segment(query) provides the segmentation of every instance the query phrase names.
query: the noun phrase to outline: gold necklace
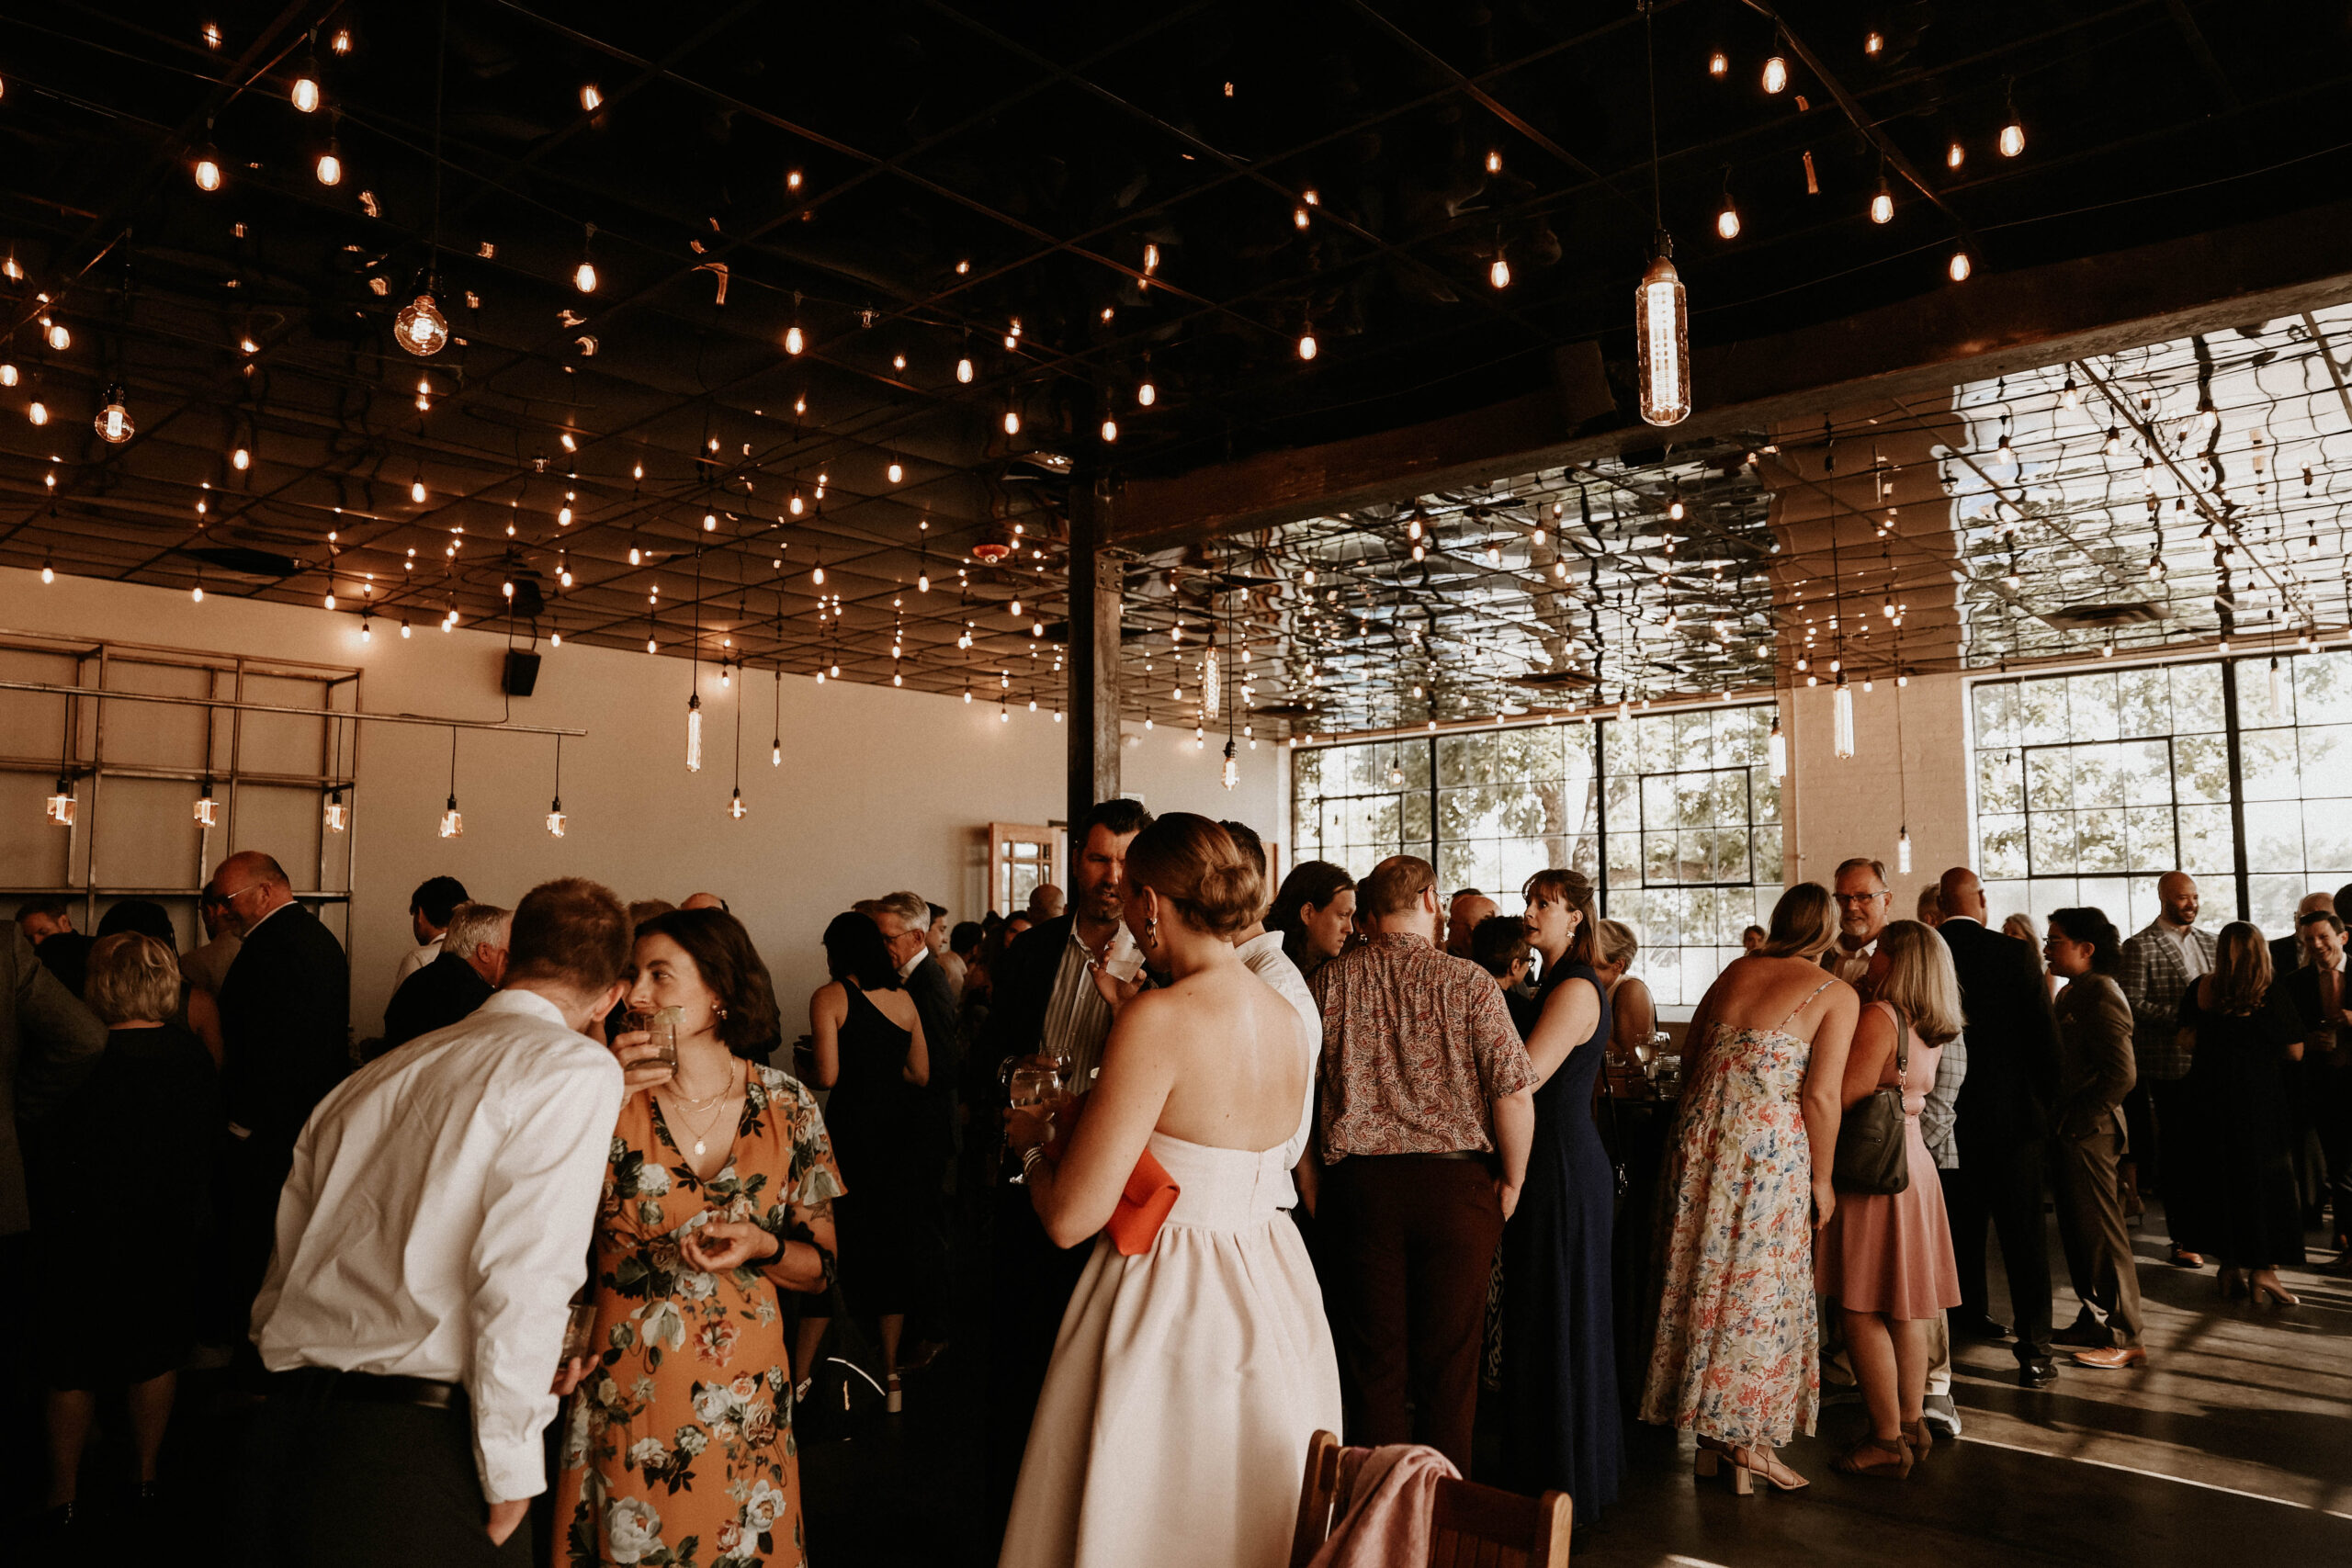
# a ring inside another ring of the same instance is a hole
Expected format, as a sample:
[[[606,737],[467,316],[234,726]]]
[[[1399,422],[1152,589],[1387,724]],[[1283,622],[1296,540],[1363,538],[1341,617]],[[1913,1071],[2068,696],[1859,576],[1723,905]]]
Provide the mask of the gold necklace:
[[[681,1110],[677,1120],[685,1126],[688,1134],[694,1138],[691,1153],[696,1157],[706,1153],[707,1136],[723,1116],[723,1107],[713,1110],[698,1128],[684,1112],[684,1107],[690,1105],[708,1105],[729,1098],[735,1093],[731,1070],[729,1087],[709,1100],[702,1101],[686,1101],[681,1097],[672,1096],[673,1102]]]

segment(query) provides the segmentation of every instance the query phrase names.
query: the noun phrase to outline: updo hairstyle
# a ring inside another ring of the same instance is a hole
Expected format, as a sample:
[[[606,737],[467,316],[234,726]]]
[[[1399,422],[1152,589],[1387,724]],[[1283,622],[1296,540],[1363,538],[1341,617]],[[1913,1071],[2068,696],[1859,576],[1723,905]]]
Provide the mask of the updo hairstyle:
[[[1188,925],[1213,936],[1228,937],[1257,920],[1264,902],[1263,874],[1216,820],[1190,813],[1170,813],[1159,816],[1134,839],[1125,853],[1125,876],[1136,887],[1148,887],[1173,907]]]

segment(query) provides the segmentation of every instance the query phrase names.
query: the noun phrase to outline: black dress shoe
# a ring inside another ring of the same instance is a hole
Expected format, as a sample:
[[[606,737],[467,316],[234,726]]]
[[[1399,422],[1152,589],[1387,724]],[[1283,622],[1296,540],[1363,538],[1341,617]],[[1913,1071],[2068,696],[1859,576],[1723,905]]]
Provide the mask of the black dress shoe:
[[[2054,1361],[2047,1356],[2037,1356],[2019,1362],[2018,1380],[2021,1386],[2031,1388],[2051,1386],[2058,1380],[2058,1371]]]
[[[1949,1328],[1951,1335],[1959,1338],[1988,1341],[2004,1339],[2009,1337],[2009,1328],[1984,1315],[1979,1314],[1972,1317],[1954,1315],[1949,1319]]]

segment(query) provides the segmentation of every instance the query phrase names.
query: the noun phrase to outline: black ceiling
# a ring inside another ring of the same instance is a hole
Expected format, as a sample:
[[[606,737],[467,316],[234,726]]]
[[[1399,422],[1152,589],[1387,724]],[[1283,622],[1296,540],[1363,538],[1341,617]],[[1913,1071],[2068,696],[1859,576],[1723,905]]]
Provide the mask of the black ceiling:
[[[1477,408],[1543,383],[1556,347],[1597,339],[1614,377],[1629,351],[1631,294],[1653,231],[1645,18],[1632,4],[713,5],[448,3],[414,0],[343,4],[17,7],[0,20],[0,239],[26,276],[6,288],[17,386],[0,389],[0,560],[148,581],[318,603],[327,591],[427,625],[450,605],[481,621],[536,587],[565,637],[739,658],[945,691],[1027,658],[1062,609],[1061,511],[1069,482],[1165,473]],[[1941,288],[1957,246],[1983,271],[2022,267],[2294,209],[2344,189],[2344,4],[1823,4],[1771,14],[1736,0],[1680,0],[1654,15],[1659,183],[1701,344],[1742,341]],[[392,316],[430,278],[458,340],[424,361],[391,346]],[[109,446],[90,427],[107,384],[121,382],[138,434]],[[324,104],[300,114],[288,89],[315,51]],[[956,578],[974,544],[1012,542],[1019,553]],[[220,191],[198,191],[190,169],[209,143],[225,170]],[[1787,91],[1765,94],[1758,73],[1776,51],[1793,66]],[[1882,169],[1897,195],[1893,223],[1865,216]],[[2012,103],[2028,134],[2021,157],[1994,146]],[[331,137],[346,172],[333,188],[312,175]],[[1742,219],[1735,242],[1713,231],[1727,190]],[[73,333],[63,352],[40,345],[44,312]],[[570,281],[585,250],[601,274],[594,295]]]

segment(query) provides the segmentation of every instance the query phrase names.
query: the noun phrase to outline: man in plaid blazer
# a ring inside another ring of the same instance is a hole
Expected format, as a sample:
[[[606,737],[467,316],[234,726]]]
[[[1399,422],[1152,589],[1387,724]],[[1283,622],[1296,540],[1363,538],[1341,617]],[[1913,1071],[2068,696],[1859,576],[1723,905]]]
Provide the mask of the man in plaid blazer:
[[[2167,1124],[2183,1125],[2182,1099],[2190,1056],[2181,1042],[2177,1015],[2181,998],[2192,983],[2213,968],[2217,938],[2194,925],[2199,907],[2197,883],[2188,874],[2176,870],[2158,880],[2160,911],[2155,920],[2124,942],[2117,980],[2133,1013],[2135,1061],[2147,1108],[2143,1125],[2132,1126],[2130,1139],[2143,1195],[2160,1191],[2160,1156]],[[2202,1258],[2173,1243],[2169,1259],[2178,1267],[2201,1268]]]

